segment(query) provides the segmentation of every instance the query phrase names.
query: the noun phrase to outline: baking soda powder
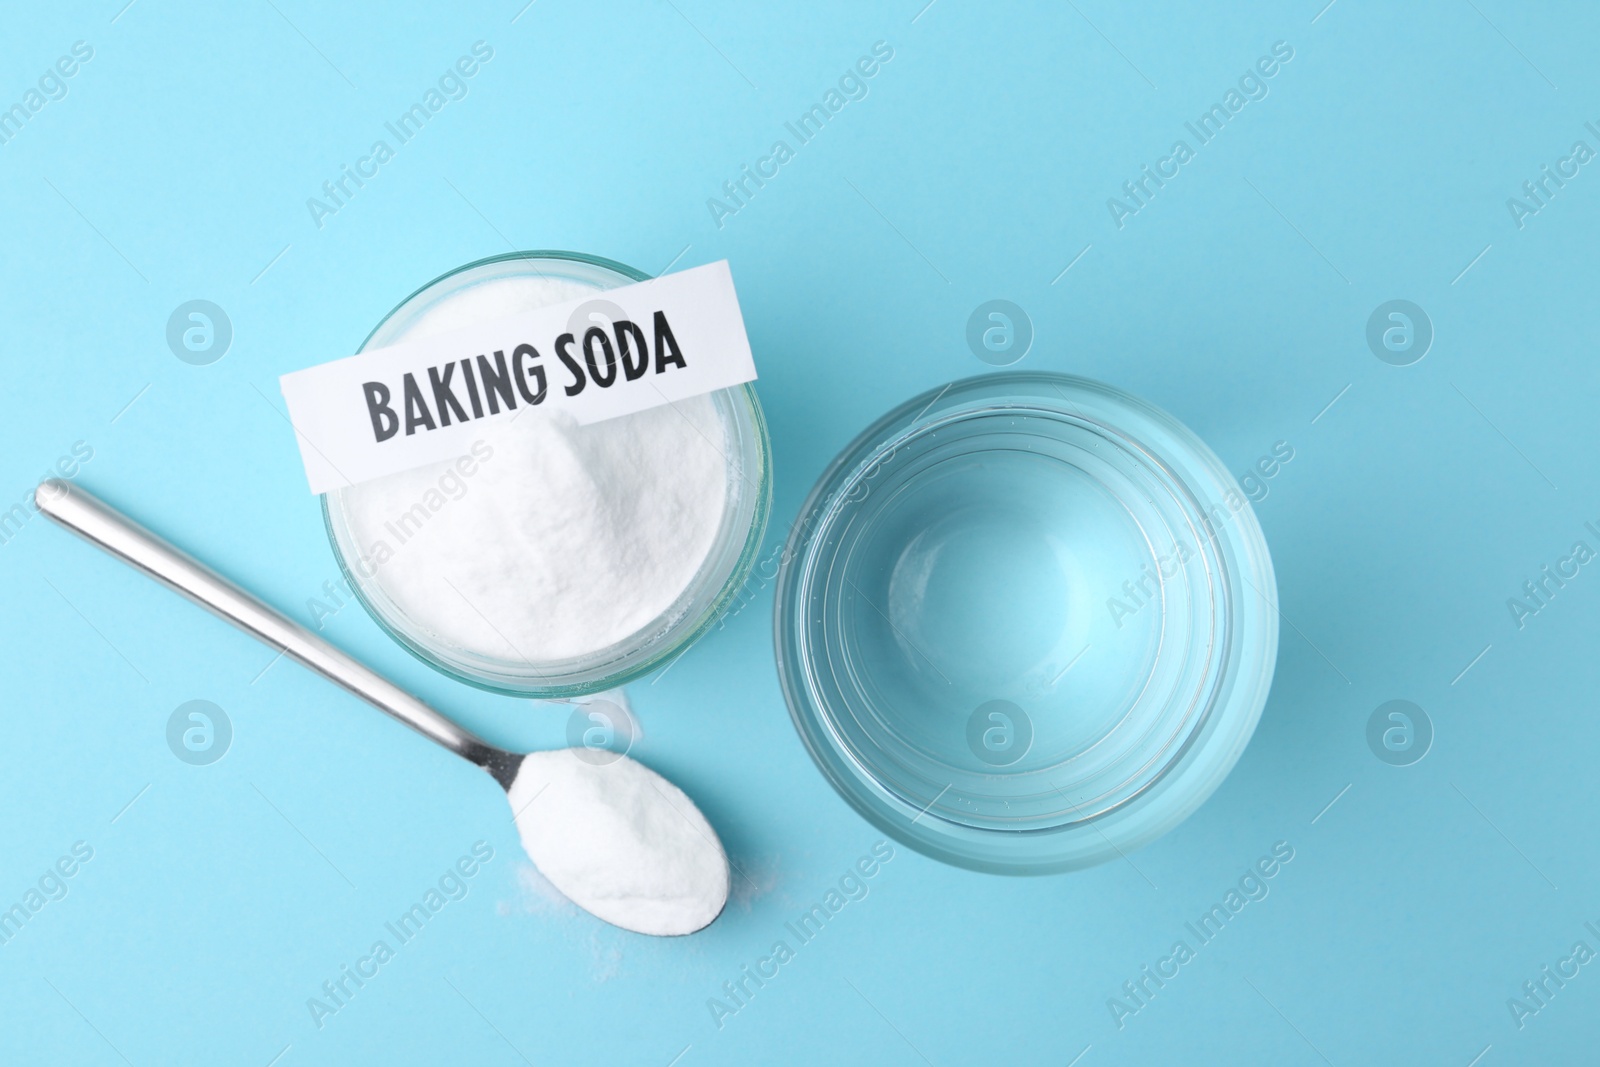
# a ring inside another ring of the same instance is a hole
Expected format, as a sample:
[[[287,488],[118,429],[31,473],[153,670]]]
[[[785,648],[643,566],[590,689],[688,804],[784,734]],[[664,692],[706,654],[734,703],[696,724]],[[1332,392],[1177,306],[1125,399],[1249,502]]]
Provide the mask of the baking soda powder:
[[[459,478],[457,462],[436,464],[361,483],[344,491],[342,503],[357,544],[377,559],[379,543],[392,548],[371,579],[411,621],[448,645],[490,658],[533,664],[559,663],[622,643],[659,619],[663,627],[713,549],[727,503],[727,435],[712,399],[702,396],[582,427],[562,414],[528,406],[486,427],[470,479]],[[465,290],[441,301],[390,343],[414,339],[596,292],[573,281],[533,277],[500,279]]]

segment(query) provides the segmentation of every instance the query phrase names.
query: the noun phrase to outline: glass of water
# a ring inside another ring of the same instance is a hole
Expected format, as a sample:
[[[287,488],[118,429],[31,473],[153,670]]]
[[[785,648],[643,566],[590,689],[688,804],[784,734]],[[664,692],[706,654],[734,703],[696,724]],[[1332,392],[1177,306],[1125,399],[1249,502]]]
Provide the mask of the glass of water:
[[[776,643],[783,690],[800,737],[832,785],[865,817],[905,844],[950,863],[993,872],[1038,873],[1089,866],[1144,844],[1177,825],[1217,787],[1243,751],[1265,702],[1275,663],[1278,629],[1274,572],[1260,526],[1232,476],[1198,438],[1166,413],[1108,385],[1064,375],[1007,373],[968,379],[913,399],[880,419],[842,452],[815,486],[785,547],[776,606]]]

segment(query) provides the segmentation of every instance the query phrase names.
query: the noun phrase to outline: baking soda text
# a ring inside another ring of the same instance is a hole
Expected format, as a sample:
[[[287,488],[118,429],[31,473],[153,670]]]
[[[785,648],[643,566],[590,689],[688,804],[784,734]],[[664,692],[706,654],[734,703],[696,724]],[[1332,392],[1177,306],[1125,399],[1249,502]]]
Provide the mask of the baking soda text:
[[[478,419],[517,409],[518,398],[529,407],[543,404],[551,385],[540,352],[530,343],[514,345],[509,362],[503,349],[495,350],[492,359],[483,354],[426,368],[424,389],[415,373],[405,372],[395,389],[383,381],[366,381],[362,387],[375,441],[381,443],[397,436],[403,423],[405,436]],[[619,382],[637,381],[652,369],[658,376],[673,367],[688,367],[664,310],[653,313],[650,335],[629,319],[613,322],[611,336],[600,326],[588,327],[580,344],[573,332],[562,333],[555,339],[553,349],[565,372],[565,380],[559,383],[566,397],[576,397],[591,385],[604,390]],[[393,399],[398,389],[402,399]]]

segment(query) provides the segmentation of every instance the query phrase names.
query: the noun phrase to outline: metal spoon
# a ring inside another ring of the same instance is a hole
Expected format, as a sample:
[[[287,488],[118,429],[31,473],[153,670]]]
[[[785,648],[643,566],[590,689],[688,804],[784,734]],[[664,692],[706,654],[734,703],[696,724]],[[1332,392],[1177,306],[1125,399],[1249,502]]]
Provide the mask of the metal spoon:
[[[492,746],[403,690],[76,485],[61,479],[46,479],[34,493],[38,509],[55,522],[170,587],[268,645],[332,681],[430,739],[487,771],[510,794],[525,756]],[[727,858],[714,831],[693,803],[672,784],[648,769],[633,763],[635,771],[651,776],[661,803],[696,825],[695,847],[714,851],[722,866],[722,901],[689,920],[676,922],[653,916],[649,928],[641,928],[616,913],[614,899],[588,903],[574,897],[574,902],[613,924],[642,933],[663,935],[691,933],[709,924],[720,912],[727,896]],[[527,811],[517,815],[520,827]]]

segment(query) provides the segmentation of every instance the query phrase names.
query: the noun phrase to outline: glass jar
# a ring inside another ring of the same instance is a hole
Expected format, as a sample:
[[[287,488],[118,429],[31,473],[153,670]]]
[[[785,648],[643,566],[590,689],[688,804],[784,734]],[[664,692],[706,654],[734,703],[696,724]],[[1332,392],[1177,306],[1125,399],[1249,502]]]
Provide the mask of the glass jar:
[[[416,657],[452,677],[497,692],[537,698],[562,698],[591,694],[624,684],[671,660],[706,632],[729,607],[755,559],[770,508],[771,482],[770,444],[754,386],[746,385],[708,395],[723,430],[726,493],[720,526],[694,577],[666,610],[619,641],[578,654],[545,659],[510,647],[500,650],[468,647],[443,635],[418,609],[404,610],[386,581],[386,568],[402,566],[404,546],[394,550],[395,563],[378,560],[372,544],[361,544],[352,517],[352,500],[365,489],[357,484],[324,495],[323,510],[330,543],[350,588],[379,625]],[[363,344],[361,351],[390,345],[410,336],[426,315],[431,323],[416,336],[464,324],[478,315],[507,312],[477,309],[487,294],[492,308],[495,283],[538,277],[550,295],[543,303],[559,302],[648,279],[646,275],[616,262],[576,253],[539,251],[496,256],[455,269],[417,290],[386,315]]]
[[[1146,843],[1182,821],[1217,787],[1241,754],[1262,711],[1274,670],[1278,629],[1275,580],[1262,530],[1234,479],[1199,439],[1169,415],[1108,385],[1058,374],[1005,373],[959,381],[900,405],[861,434],[821,476],[788,540],[778,578],[775,637],[782,687],[796,728],[815,762],[843,797],[884,832],[933,857],[985,872],[1037,873],[1087,867]]]

